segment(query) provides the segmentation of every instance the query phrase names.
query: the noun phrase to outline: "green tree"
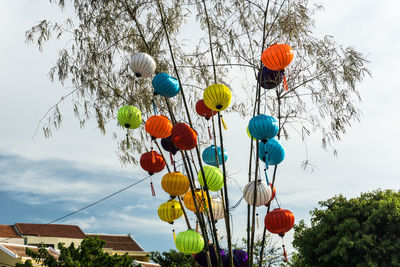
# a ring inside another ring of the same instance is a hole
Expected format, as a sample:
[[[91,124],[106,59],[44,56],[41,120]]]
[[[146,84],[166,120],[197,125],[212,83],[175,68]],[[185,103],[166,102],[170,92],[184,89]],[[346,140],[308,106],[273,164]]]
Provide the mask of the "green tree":
[[[186,255],[175,250],[171,250],[167,252],[168,251],[161,252],[155,251],[151,252],[150,256],[152,261],[166,267],[186,267],[199,266],[191,255]]]
[[[292,260],[292,266],[400,266],[400,192],[389,190],[379,190],[369,193],[363,193],[359,197],[348,199],[340,195],[319,203],[322,208],[311,211],[312,218],[310,228],[302,221],[294,227],[295,231],[293,245],[298,251]]]
[[[33,251],[28,248],[26,250],[27,255],[31,257],[33,260],[41,262],[43,266],[54,267],[74,267],[85,266],[89,267],[106,266],[110,267],[117,266],[133,266],[133,259],[126,254],[121,256],[117,255],[111,255],[103,251],[102,249],[106,244],[104,240],[101,240],[97,237],[88,237],[83,240],[81,244],[76,248],[73,242],[69,247],[65,247],[62,243],[57,244],[60,251],[59,259],[57,259],[50,255],[44,247],[40,247],[37,252]],[[28,260],[25,264],[15,266],[33,266]]]

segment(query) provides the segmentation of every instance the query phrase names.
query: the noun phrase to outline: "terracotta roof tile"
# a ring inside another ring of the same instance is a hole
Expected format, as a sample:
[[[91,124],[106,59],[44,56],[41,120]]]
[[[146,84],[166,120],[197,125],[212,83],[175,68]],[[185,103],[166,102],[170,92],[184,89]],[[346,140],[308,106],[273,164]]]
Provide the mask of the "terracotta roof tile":
[[[38,248],[33,246],[16,245],[12,244],[0,244],[0,246],[2,246],[12,252],[16,254],[20,257],[29,257],[26,253],[26,249],[27,247],[32,250],[36,252],[38,251]],[[53,250],[48,248],[47,247],[47,252],[48,250],[49,254],[56,258],[58,258],[59,254]]]
[[[46,237],[52,237],[71,238],[84,239],[85,235],[82,230],[78,226],[72,225],[50,224],[40,224],[20,223],[16,223],[15,225],[19,232],[23,235],[28,235]]]
[[[14,225],[0,225],[0,237],[13,238],[21,238],[17,233],[13,226]]]
[[[102,240],[106,241],[106,245],[105,248],[112,248],[113,250],[126,251],[144,251],[142,247],[129,235],[117,235],[97,234],[86,234],[86,236],[97,236]]]

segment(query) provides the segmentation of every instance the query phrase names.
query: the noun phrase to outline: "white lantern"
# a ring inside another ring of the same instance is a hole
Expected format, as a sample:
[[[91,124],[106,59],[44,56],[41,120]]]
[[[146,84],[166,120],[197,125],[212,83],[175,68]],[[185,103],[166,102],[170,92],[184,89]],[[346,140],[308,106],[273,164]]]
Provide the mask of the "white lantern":
[[[220,219],[224,218],[224,206],[222,200],[216,197],[213,197],[211,200],[211,204],[213,212],[214,220],[216,221]]]
[[[155,72],[156,68],[156,63],[153,58],[149,55],[145,53],[136,53],[131,56],[131,59],[129,65],[131,69],[135,74],[136,77],[151,78]]]
[[[258,180],[257,183],[257,188],[255,206],[259,207],[260,206],[264,205],[270,201],[272,197],[272,192],[271,187],[267,185],[265,181]],[[255,181],[253,181],[249,183],[244,187],[243,194],[244,198],[247,203],[253,206],[254,201],[254,197]]]

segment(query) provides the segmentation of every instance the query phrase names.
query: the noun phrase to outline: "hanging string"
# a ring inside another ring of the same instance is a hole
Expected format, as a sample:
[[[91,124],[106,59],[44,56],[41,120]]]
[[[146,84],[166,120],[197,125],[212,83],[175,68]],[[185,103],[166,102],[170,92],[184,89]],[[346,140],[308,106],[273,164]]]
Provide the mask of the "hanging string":
[[[155,197],[156,195],[152,180],[151,176],[150,179],[150,183],[152,196]]]
[[[228,129],[226,124],[221,114],[220,118],[221,116],[221,121],[224,129],[227,130]]]
[[[126,149],[130,149],[130,144],[129,139],[128,130],[127,128],[126,139]]]
[[[173,155],[170,151],[169,153],[170,155],[170,159],[172,166],[173,164],[174,172],[176,172],[175,159],[174,161]]]
[[[282,245],[284,257],[284,261],[287,262],[288,262],[287,255],[284,243],[283,236],[282,234],[281,238],[282,236]]]
[[[258,230],[260,226],[259,225],[259,217],[258,213],[256,213],[257,227]]]
[[[157,115],[158,113],[157,106],[156,105],[154,95],[152,101],[154,115]]]
[[[174,228],[172,231],[173,233],[173,237],[175,243],[176,240],[176,236]]]

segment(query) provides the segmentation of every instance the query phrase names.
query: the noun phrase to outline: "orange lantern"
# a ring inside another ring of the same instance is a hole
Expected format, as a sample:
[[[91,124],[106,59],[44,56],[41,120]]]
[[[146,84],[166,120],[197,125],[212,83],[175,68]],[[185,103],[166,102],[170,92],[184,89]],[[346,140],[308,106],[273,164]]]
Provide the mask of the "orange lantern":
[[[150,134],[151,135],[153,139],[160,138],[165,138],[170,136],[173,125],[171,121],[166,117],[162,115],[154,115],[150,117],[149,117],[147,121],[146,120],[145,128],[146,132]]]
[[[172,172],[164,175],[161,181],[162,188],[169,194],[173,197],[179,196],[182,195],[187,192],[190,186],[190,183],[188,177],[187,177],[180,172]]]
[[[261,58],[261,59],[263,63],[268,69],[276,71],[280,71],[283,76],[285,89],[288,90],[287,85],[286,77],[283,72],[286,67],[290,64],[293,59],[294,55],[294,53],[292,49],[289,45],[285,44],[273,44],[263,51]]]
[[[151,151],[143,154],[140,159],[140,163],[141,167],[149,173],[149,175],[152,175],[163,170],[165,166],[165,162],[163,158],[160,154],[155,151]]]
[[[199,189],[196,189],[195,192],[196,201],[199,212],[203,212],[206,209],[208,209],[208,203],[207,199],[206,194],[203,190]],[[192,210],[190,211],[196,212],[196,209],[194,203],[192,192],[190,189],[189,192],[188,190],[184,196],[184,197],[183,201],[187,209]]]
[[[177,123],[173,126],[171,134],[171,139],[174,145],[181,150],[190,150],[197,146],[197,133],[190,126],[185,123]]]

